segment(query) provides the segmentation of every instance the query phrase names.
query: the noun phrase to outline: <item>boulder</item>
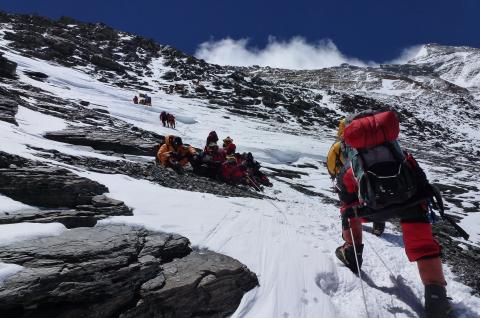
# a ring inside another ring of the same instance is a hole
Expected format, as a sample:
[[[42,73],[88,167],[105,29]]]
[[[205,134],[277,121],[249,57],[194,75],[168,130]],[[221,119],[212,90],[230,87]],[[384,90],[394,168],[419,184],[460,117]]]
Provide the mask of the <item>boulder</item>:
[[[0,77],[4,77],[13,78],[17,75],[16,74],[17,63],[13,62],[2,56],[4,54],[0,53]]]
[[[232,313],[238,306],[244,293],[258,285],[257,277],[239,262],[229,257],[209,251],[194,251],[189,255],[164,265],[163,270],[163,276],[149,281],[143,284],[140,289],[141,301],[133,308],[120,315],[120,318],[153,317],[224,317]]]
[[[92,228],[79,228],[65,232],[60,235],[22,242],[0,247],[0,261],[24,266],[22,270],[6,278],[0,286],[0,311],[4,317],[167,317],[189,317],[205,315],[212,317],[224,317],[236,309],[244,293],[258,285],[257,277],[243,265],[232,258],[208,251],[190,253],[189,240],[176,234],[168,234],[149,231],[142,228],[123,225],[103,225]]]

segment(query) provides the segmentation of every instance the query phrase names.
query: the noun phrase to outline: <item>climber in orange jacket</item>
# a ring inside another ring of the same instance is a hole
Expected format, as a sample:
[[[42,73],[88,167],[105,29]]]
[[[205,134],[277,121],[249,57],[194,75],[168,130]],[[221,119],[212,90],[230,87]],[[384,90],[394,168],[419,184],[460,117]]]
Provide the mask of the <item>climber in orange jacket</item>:
[[[157,159],[160,164],[165,167],[170,167],[178,172],[182,172],[184,166],[188,164],[190,160],[193,156],[197,155],[196,150],[192,147],[183,145],[183,142],[181,138],[173,135],[165,136],[165,142],[158,151],[157,155]]]

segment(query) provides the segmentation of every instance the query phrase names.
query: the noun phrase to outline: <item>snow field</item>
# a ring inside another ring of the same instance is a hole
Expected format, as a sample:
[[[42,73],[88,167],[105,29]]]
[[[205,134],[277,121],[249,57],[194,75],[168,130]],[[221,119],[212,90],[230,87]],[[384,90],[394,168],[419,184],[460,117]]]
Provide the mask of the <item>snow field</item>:
[[[121,200],[134,209],[134,215],[109,218],[100,222],[138,224],[150,229],[178,233],[189,238],[194,247],[211,249],[238,259],[258,275],[260,286],[245,295],[238,309],[231,317],[366,317],[359,280],[335,258],[334,249],[342,244],[340,219],[337,207],[323,202],[321,197],[307,196],[278,181],[274,181],[274,187],[266,190],[266,195],[276,199],[226,198],[208,194],[169,189],[144,180],[137,180],[121,175],[105,175],[70,167],[73,172],[104,184],[110,189],[110,197]],[[283,181],[313,186],[312,190],[331,198],[336,196],[330,191],[331,184],[324,167],[319,162],[329,149],[332,140],[319,133],[316,140],[310,136],[286,134],[265,122],[247,120],[221,110],[213,110],[206,107],[204,102],[184,99],[158,91],[151,94],[154,106],[149,108],[129,102],[138,92],[123,90],[98,82],[80,71],[62,67],[8,53],[7,57],[19,63],[19,70],[32,69],[44,72],[50,76],[45,84],[20,75],[21,80],[59,96],[90,101],[93,107],[105,107],[114,116],[142,128],[162,134],[174,133],[181,136],[185,142],[201,147],[210,130],[216,130],[221,139],[230,134],[240,151],[250,151],[267,166],[308,172],[309,176]],[[416,317],[421,315],[423,290],[415,264],[409,263],[404,253],[401,235],[388,225],[386,232],[380,239],[365,232],[364,274],[366,298],[370,317]],[[89,150],[43,139],[41,133],[64,128],[66,123],[53,117],[40,114],[21,107],[17,116],[19,127],[0,121],[0,140],[9,152],[32,159],[45,160],[34,156],[36,152],[26,147],[30,144],[71,154],[113,159]],[[22,223],[0,227],[0,242],[7,244],[30,237],[59,234],[66,229],[62,225]],[[452,272],[447,268],[448,290],[463,318],[477,317],[480,310],[480,299],[470,296],[470,289],[455,281]],[[180,121],[176,130],[160,127],[158,116],[162,109],[174,113]],[[10,264],[0,264],[0,278],[13,275],[19,268]],[[291,167],[291,162],[315,164],[319,169]],[[0,197],[0,203],[6,202],[14,211],[24,206]],[[376,252],[387,265],[383,265]]]

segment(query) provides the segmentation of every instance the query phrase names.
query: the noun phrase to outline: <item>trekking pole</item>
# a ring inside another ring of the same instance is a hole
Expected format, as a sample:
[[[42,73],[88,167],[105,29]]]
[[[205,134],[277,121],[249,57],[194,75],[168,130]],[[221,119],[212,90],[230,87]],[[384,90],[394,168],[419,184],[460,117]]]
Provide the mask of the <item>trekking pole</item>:
[[[442,218],[450,223],[465,240],[469,240],[469,234],[462,228],[456,223],[452,216],[445,214],[444,206],[442,197],[440,191],[434,186],[432,186],[433,193],[433,197],[436,199],[438,207],[439,212]]]
[[[369,318],[369,314],[367,306],[366,298],[363,284],[363,280],[361,274],[361,270],[359,264],[358,256],[352,228],[351,223],[350,226],[350,232],[352,240],[357,268],[358,268],[358,275],[360,282],[365,310],[367,318]],[[358,218],[357,210],[358,209],[354,208],[355,213],[355,217]]]
[[[262,192],[262,191],[250,177],[249,175],[246,175],[247,179],[250,181],[257,191]]]

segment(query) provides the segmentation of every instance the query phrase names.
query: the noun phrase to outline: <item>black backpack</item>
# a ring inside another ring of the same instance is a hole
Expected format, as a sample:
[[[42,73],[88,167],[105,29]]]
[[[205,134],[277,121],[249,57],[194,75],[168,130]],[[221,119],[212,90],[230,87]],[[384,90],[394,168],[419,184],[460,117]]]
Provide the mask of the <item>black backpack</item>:
[[[421,168],[412,166],[396,141],[382,144],[372,148],[362,149],[355,149],[349,147],[347,156],[358,184],[358,197],[362,204],[372,210],[381,210],[393,206],[407,204],[412,200],[419,195],[419,184],[423,183],[418,178],[420,173],[416,170]]]

